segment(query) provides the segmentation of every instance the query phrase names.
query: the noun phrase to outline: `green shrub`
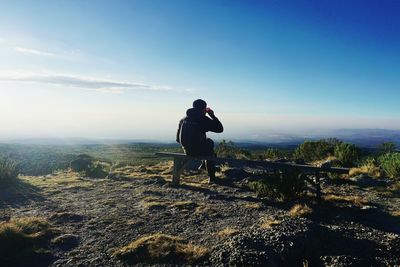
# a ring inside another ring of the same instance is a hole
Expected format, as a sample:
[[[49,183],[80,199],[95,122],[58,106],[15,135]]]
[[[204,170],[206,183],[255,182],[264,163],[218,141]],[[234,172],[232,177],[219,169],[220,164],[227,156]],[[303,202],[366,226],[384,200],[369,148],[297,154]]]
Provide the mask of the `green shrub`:
[[[266,159],[274,160],[282,158],[286,156],[283,152],[275,148],[268,148],[263,154],[263,158]]]
[[[231,141],[222,140],[222,142],[218,144],[215,151],[218,157],[224,157],[240,159],[250,159],[251,155],[250,151],[236,147],[234,143]]]
[[[294,153],[294,159],[302,159],[307,162],[311,162],[324,159],[329,156],[333,155],[335,146],[341,142],[336,139],[332,138],[330,139],[323,139],[316,141],[308,141],[308,140],[301,144],[297,147]]]
[[[334,150],[334,156],[341,162],[343,166],[347,167],[351,167],[355,165],[355,162],[359,159],[360,155],[360,150],[356,145],[347,143],[339,143],[335,145]]]
[[[385,142],[383,143],[378,147],[380,154],[383,154],[395,152],[396,148],[396,145],[392,142]]]
[[[70,167],[72,170],[77,172],[86,171],[93,162],[93,158],[91,156],[84,154],[80,154],[74,160],[70,162]]]
[[[16,163],[7,158],[0,158],[0,184],[2,184],[14,181],[18,176],[19,172],[19,170]]]
[[[294,170],[286,170],[284,171],[272,176],[267,176],[260,181],[250,182],[249,184],[249,188],[254,191],[260,196],[264,196],[277,199],[284,200],[289,200],[297,197],[303,194],[306,190],[305,175],[298,171]]]
[[[389,153],[382,155],[379,159],[380,164],[386,175],[391,178],[398,180],[400,179],[400,153],[396,152],[392,153]]]
[[[94,162],[89,165],[85,171],[85,175],[89,177],[96,178],[104,178],[109,174],[109,170],[107,170],[107,166],[99,162]]]

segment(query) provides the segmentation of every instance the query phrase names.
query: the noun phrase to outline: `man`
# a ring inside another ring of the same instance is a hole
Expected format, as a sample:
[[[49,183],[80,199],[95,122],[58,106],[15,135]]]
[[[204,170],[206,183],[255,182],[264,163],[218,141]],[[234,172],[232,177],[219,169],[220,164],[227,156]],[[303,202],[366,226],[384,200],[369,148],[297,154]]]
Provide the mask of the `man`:
[[[214,149],[214,142],[210,139],[206,137],[206,132],[211,131],[211,132],[222,133],[223,131],[223,127],[221,123],[215,115],[213,110],[207,107],[207,103],[203,100],[199,99],[193,102],[193,108],[187,109],[186,116],[179,123],[176,139],[177,142],[181,144],[186,154],[192,156],[215,156]],[[210,178],[209,182],[215,182],[215,162],[207,160],[205,164],[207,170]],[[209,117],[206,116],[207,113]]]

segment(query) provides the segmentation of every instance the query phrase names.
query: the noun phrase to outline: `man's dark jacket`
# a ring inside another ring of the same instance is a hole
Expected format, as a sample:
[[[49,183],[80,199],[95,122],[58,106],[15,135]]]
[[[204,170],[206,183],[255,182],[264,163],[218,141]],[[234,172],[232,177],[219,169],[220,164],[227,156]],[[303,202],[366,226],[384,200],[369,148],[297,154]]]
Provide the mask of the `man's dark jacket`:
[[[179,123],[178,131],[177,132],[176,141],[186,148],[193,148],[202,146],[206,140],[206,132],[210,131],[213,132],[219,133],[223,132],[223,127],[220,121],[214,115],[211,119],[204,115],[202,111],[194,108],[192,108],[187,110],[186,115]]]

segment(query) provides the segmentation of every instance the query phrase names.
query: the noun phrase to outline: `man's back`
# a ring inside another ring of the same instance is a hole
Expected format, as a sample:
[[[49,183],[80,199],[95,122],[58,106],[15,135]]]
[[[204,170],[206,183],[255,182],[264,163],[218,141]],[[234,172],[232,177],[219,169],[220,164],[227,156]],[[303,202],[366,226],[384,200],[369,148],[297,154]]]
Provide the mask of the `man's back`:
[[[189,146],[196,146],[200,144],[206,140],[206,132],[210,131],[213,132],[219,133],[223,132],[223,127],[220,121],[214,116],[211,118],[209,118],[203,114],[200,110],[193,108],[187,110],[186,115],[179,123],[177,134],[176,141],[182,144],[184,147]]]
[[[223,127],[221,123],[214,114],[213,110],[207,107],[207,104],[204,100],[198,99],[193,102],[193,108],[187,110],[186,115],[179,123],[176,137],[176,141],[181,144],[186,154],[193,156],[215,156],[214,149],[214,142],[205,136],[208,131],[219,133],[223,132]],[[207,160],[205,163],[206,168],[210,177],[210,182],[215,181],[215,172],[216,170],[214,161]],[[208,113],[209,117],[206,116]]]

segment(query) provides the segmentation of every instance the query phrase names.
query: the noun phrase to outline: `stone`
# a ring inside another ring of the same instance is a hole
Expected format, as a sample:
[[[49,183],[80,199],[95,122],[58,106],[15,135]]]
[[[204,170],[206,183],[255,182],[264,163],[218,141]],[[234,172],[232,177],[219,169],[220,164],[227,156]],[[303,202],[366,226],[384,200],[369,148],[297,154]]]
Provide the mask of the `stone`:
[[[64,234],[62,235],[57,237],[52,240],[52,243],[58,247],[63,250],[69,250],[79,245],[79,236],[71,234]]]

